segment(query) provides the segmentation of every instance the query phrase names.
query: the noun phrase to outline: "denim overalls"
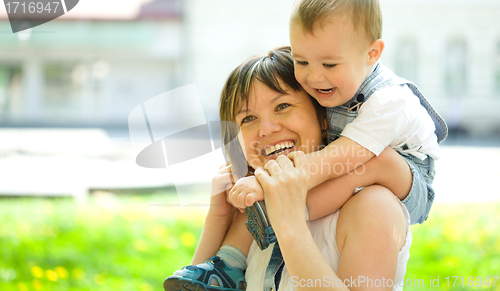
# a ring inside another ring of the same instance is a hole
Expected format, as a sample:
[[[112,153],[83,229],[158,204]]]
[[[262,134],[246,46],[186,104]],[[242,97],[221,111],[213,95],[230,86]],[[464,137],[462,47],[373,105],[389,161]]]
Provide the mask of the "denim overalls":
[[[435,125],[435,132],[438,143],[442,142],[447,136],[448,130],[445,122],[434,109],[416,86],[416,85],[404,79],[397,76],[389,69],[378,63],[373,71],[362,84],[354,97],[344,104],[336,107],[327,108],[327,117],[328,121],[327,138],[329,144],[340,137],[341,133],[347,124],[351,122],[357,117],[359,107],[378,90],[390,86],[402,85],[406,84],[418,98],[431,117]],[[409,195],[402,201],[407,208],[410,214],[412,224],[419,223],[423,223],[427,217],[434,199],[434,192],[432,188],[432,184],[434,177],[434,162],[431,157],[421,160],[412,155],[401,153],[406,150],[412,147],[413,145],[404,144],[394,149],[403,156],[409,165],[413,175],[413,183]]]

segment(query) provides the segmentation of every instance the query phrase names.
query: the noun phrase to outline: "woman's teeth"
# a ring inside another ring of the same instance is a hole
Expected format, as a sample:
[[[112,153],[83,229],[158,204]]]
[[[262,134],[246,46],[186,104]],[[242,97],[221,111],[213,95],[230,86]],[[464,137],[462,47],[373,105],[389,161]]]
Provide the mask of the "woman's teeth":
[[[266,156],[275,155],[277,155],[284,151],[294,147],[294,142],[282,142],[284,143],[277,144],[269,147],[265,149],[265,152]]]
[[[316,89],[321,93],[327,94],[332,92],[334,88],[332,88],[330,89],[325,90],[321,89]]]

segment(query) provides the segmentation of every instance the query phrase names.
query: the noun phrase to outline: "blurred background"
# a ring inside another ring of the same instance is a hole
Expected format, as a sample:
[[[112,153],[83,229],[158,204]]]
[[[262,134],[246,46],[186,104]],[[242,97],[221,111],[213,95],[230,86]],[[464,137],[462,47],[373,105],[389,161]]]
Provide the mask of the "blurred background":
[[[164,169],[144,169],[135,164],[136,153],[130,146],[128,116],[133,109],[150,98],[188,84],[195,84],[207,120],[218,120],[218,98],[225,79],[232,69],[251,56],[264,53],[275,46],[288,45],[288,19],[293,0],[82,0],[74,9],[58,19],[16,34],[12,33],[4,5],[0,10],[0,290],[157,290],[166,276],[189,262],[195,247],[207,208],[204,202],[188,207],[179,207],[171,175]],[[500,2],[496,0],[406,0],[381,0],[384,19],[383,38],[387,44],[381,61],[400,75],[415,82],[448,124],[451,132],[442,147],[435,181],[436,205],[428,221],[421,226],[413,226],[414,240],[407,278],[425,280],[425,287],[429,288],[429,277],[441,276],[441,290],[479,288],[478,277],[483,278],[479,287],[500,290],[500,283],[484,285],[500,273],[500,191],[495,183],[500,177],[500,62]],[[445,276],[466,276],[456,287],[445,286]],[[187,119],[173,108],[164,108],[164,114],[172,120]]]

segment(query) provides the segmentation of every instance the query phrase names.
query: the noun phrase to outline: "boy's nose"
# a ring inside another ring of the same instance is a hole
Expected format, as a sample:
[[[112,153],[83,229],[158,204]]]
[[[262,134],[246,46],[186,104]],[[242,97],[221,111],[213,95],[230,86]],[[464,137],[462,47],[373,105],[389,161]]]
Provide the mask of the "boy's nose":
[[[272,119],[267,119],[262,121],[259,130],[259,136],[262,137],[268,136],[280,131],[281,130],[281,126],[276,120]]]
[[[311,82],[319,82],[324,81],[324,75],[318,69],[314,68],[311,66],[308,71],[308,80]]]

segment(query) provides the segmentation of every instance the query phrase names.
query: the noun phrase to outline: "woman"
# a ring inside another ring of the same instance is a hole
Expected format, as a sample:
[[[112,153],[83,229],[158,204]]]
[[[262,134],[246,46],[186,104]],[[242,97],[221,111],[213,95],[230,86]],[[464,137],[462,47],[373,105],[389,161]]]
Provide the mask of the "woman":
[[[379,186],[366,187],[348,201],[341,210],[318,220],[306,222],[306,202],[308,173],[304,156],[299,153],[293,163],[285,156],[292,151],[300,150],[306,153],[316,151],[324,144],[322,132],[326,125],[324,111],[297,83],[293,74],[293,61],[288,48],[281,48],[270,52],[268,56],[250,59],[232,72],[227,81],[221,97],[220,108],[221,120],[236,122],[240,127],[240,134],[228,127],[223,130],[223,137],[229,157],[233,164],[232,172],[244,170],[248,167],[255,170],[255,174],[263,189],[269,218],[276,234],[285,264],[283,269],[274,270],[273,278],[269,279],[268,265],[277,248],[273,246],[261,252],[253,242],[248,255],[246,275],[247,290],[286,290],[313,287],[318,290],[325,288],[392,289],[402,283],[411,242],[407,212],[397,198],[386,188]],[[228,244],[244,247],[223,238],[229,230],[246,218],[239,213],[233,220],[235,209],[226,202],[224,191],[228,187],[222,181],[231,175],[229,167],[222,167],[214,181],[213,194],[223,192],[212,197],[210,208],[199,245],[193,259],[193,264],[200,263],[217,252],[221,245]],[[242,151],[248,163],[243,165],[234,163],[234,158]],[[269,154],[269,147],[280,144],[280,151]],[[240,142],[238,146],[228,142],[238,135]],[[241,237],[249,235],[241,232]]]

